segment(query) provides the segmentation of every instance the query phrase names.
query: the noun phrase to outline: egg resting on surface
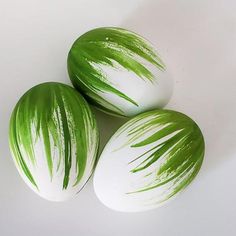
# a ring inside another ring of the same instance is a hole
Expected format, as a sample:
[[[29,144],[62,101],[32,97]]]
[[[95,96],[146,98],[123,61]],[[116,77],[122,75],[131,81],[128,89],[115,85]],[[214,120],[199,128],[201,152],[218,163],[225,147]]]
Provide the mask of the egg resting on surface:
[[[37,85],[29,90],[22,96],[12,112],[9,130],[9,142],[12,155],[17,168],[20,174],[29,187],[43,198],[53,201],[63,201],[72,197],[82,189],[92,173],[94,168],[98,146],[98,132],[96,122],[92,113],[87,103],[81,95],[74,89],[69,86],[60,83],[50,82]]]
[[[94,176],[94,187],[96,195],[104,205],[114,210],[126,212],[132,212],[143,211],[155,208],[167,202],[174,197],[189,185],[198,173],[202,163],[205,149],[203,136],[197,124],[189,117],[179,112],[168,110],[154,110],[136,116],[125,124],[114,134],[105,147],[99,159]]]
[[[173,87],[173,82],[169,74],[163,61],[150,43],[142,37],[135,33],[124,29],[113,27],[105,27],[91,30],[79,37],[72,46],[68,55],[68,72],[74,87],[83,93],[87,100],[98,108],[110,114],[121,116],[133,116],[142,112],[156,108],[160,108],[166,105],[171,96]]]

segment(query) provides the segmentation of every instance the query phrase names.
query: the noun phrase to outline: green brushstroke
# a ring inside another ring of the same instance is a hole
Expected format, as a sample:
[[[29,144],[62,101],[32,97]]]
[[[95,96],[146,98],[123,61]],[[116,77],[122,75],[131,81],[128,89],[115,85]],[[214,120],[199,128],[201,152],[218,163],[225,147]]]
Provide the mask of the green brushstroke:
[[[26,92],[21,98],[14,109],[10,120],[9,139],[10,147],[16,162],[18,166],[34,186],[38,188],[37,184],[30,169],[37,168],[37,163],[34,150],[36,142],[42,138],[49,173],[52,179],[54,173],[58,171],[62,164],[64,168],[64,177],[62,185],[62,189],[67,189],[70,180],[69,177],[72,164],[73,148],[75,148],[76,158],[76,178],[73,185],[77,185],[83,176],[86,165],[88,152],[92,145],[96,146],[95,150],[97,150],[98,140],[98,135],[96,123],[88,105],[82,96],[71,87],[58,83],[51,82],[38,85]],[[56,148],[59,152],[59,156],[53,156],[53,152]],[[96,153],[94,153],[94,157],[93,163],[95,163]],[[31,163],[29,168],[26,163]]]
[[[144,113],[134,118],[118,131],[117,137],[123,133],[121,132],[128,132],[128,141],[124,145],[128,145],[132,148],[141,148],[151,144],[150,149],[134,159],[129,164],[137,163],[135,167],[131,169],[131,173],[144,173],[143,178],[149,178],[151,174],[153,177],[146,185],[139,189],[137,189],[128,193],[129,194],[148,191],[162,186],[166,187],[165,196],[159,203],[167,200],[185,188],[194,178],[197,174],[202,164],[205,149],[203,136],[198,126],[192,119],[181,113],[169,110],[158,110]],[[146,137],[147,132],[150,132],[155,130],[157,131]],[[154,171],[151,171],[151,167],[159,163],[154,169]]]
[[[99,65],[104,65],[116,68],[115,62],[127,70],[131,71],[143,80],[153,82],[154,76],[149,69],[139,62],[137,58],[141,58],[157,67],[160,70],[165,70],[165,66],[157,54],[147,41],[138,35],[132,32],[119,28],[111,27],[107,28],[97,28],[86,33],[77,39],[70,50],[68,57],[68,72],[73,85],[93,100],[95,104],[98,104],[113,114],[113,112],[124,115],[120,109],[114,105],[105,103],[105,100],[97,93],[112,93],[122,98],[136,106],[139,106],[135,101],[114,87],[109,80],[104,72],[99,67]]]

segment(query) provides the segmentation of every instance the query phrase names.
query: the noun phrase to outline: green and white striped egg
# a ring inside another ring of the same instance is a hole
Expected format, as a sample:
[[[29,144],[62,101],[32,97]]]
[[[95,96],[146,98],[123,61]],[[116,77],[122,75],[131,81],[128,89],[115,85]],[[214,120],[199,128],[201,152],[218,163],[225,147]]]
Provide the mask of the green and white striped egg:
[[[68,55],[68,72],[71,80],[75,88],[82,92],[90,102],[98,108],[108,113],[121,116],[133,116],[148,110],[156,108],[160,108],[167,104],[171,96],[173,87],[173,82],[167,71],[164,63],[151,44],[142,37],[135,33],[124,29],[112,27],[105,27],[91,30],[84,34],[75,41]]]
[[[17,168],[20,174],[28,186],[43,198],[53,201],[63,201],[69,199],[81,190],[88,180],[93,171],[95,164],[98,146],[98,132],[96,122],[87,103],[81,95],[74,89],[61,83],[50,82],[38,85],[30,89],[22,96],[15,107],[11,116],[9,132],[9,142],[12,155]]]
[[[98,162],[94,176],[94,186],[97,197],[108,207],[114,210],[128,212],[132,212],[143,211],[155,208],[167,202],[178,194],[190,184],[197,174],[202,164],[204,153],[204,138],[198,126],[192,119],[181,113],[169,110],[154,110],[139,115],[129,121],[120,128],[112,137],[105,147]]]

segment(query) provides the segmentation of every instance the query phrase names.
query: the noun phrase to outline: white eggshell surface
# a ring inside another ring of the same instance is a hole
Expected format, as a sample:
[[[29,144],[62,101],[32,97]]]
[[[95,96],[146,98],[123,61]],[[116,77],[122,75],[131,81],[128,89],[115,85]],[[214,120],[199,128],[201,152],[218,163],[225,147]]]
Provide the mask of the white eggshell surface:
[[[53,82],[49,82],[35,86],[26,92],[20,99],[13,111],[10,122],[9,137],[10,148],[12,153],[13,159],[20,174],[26,183],[32,190],[45,199],[52,201],[62,201],[67,200],[75,196],[84,186],[93,172],[97,155],[98,143],[98,132],[95,119],[87,103],[79,93],[75,89],[63,84]]]
[[[172,94],[173,86],[173,81],[163,61],[150,42],[139,35],[130,31],[124,29],[112,27],[105,27],[91,30],[84,34],[76,40],[72,46],[68,56],[68,70],[70,78],[74,86],[85,95],[90,102],[98,108],[111,114],[122,116],[133,116],[148,110],[164,107],[168,102]]]
[[[94,176],[94,186],[95,192],[100,201],[108,207],[114,210],[128,212],[144,211],[155,208],[167,202],[184,189],[194,178],[198,172],[202,163],[204,152],[204,142],[202,134],[196,123],[186,116],[177,112],[165,110],[156,110],[141,114],[129,121],[124,125],[114,134],[105,147],[99,159]]]

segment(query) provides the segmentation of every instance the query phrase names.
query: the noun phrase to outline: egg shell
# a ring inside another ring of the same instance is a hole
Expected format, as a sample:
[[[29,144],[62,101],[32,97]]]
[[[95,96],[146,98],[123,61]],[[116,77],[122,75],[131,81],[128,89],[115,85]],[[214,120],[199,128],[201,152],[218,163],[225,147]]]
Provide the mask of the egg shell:
[[[114,115],[123,116],[133,116],[148,110],[164,107],[168,102],[172,94],[173,86],[173,81],[164,63],[152,45],[147,40],[135,33],[124,29],[112,27],[105,27],[92,30],[84,34],[75,41],[70,50],[68,57],[68,72],[73,85],[86,96],[87,100],[92,104],[103,111]]]
[[[95,164],[98,146],[98,132],[96,122],[92,113],[87,103],[81,95],[74,89],[69,86],[63,84],[52,82],[38,85],[30,89],[22,96],[12,112],[9,131],[9,139],[10,149],[16,166],[23,179],[32,190],[45,199],[53,201],[63,201],[69,199],[77,194],[84,186],[93,172]]]
[[[94,176],[94,187],[96,195],[104,205],[114,210],[126,212],[135,212],[153,209],[166,203],[172,199],[190,184],[197,174],[201,166],[204,155],[204,141],[203,136],[199,128],[195,122],[187,116],[181,113],[169,110],[155,110],[138,115],[125,124],[114,134],[105,147],[99,159]]]

